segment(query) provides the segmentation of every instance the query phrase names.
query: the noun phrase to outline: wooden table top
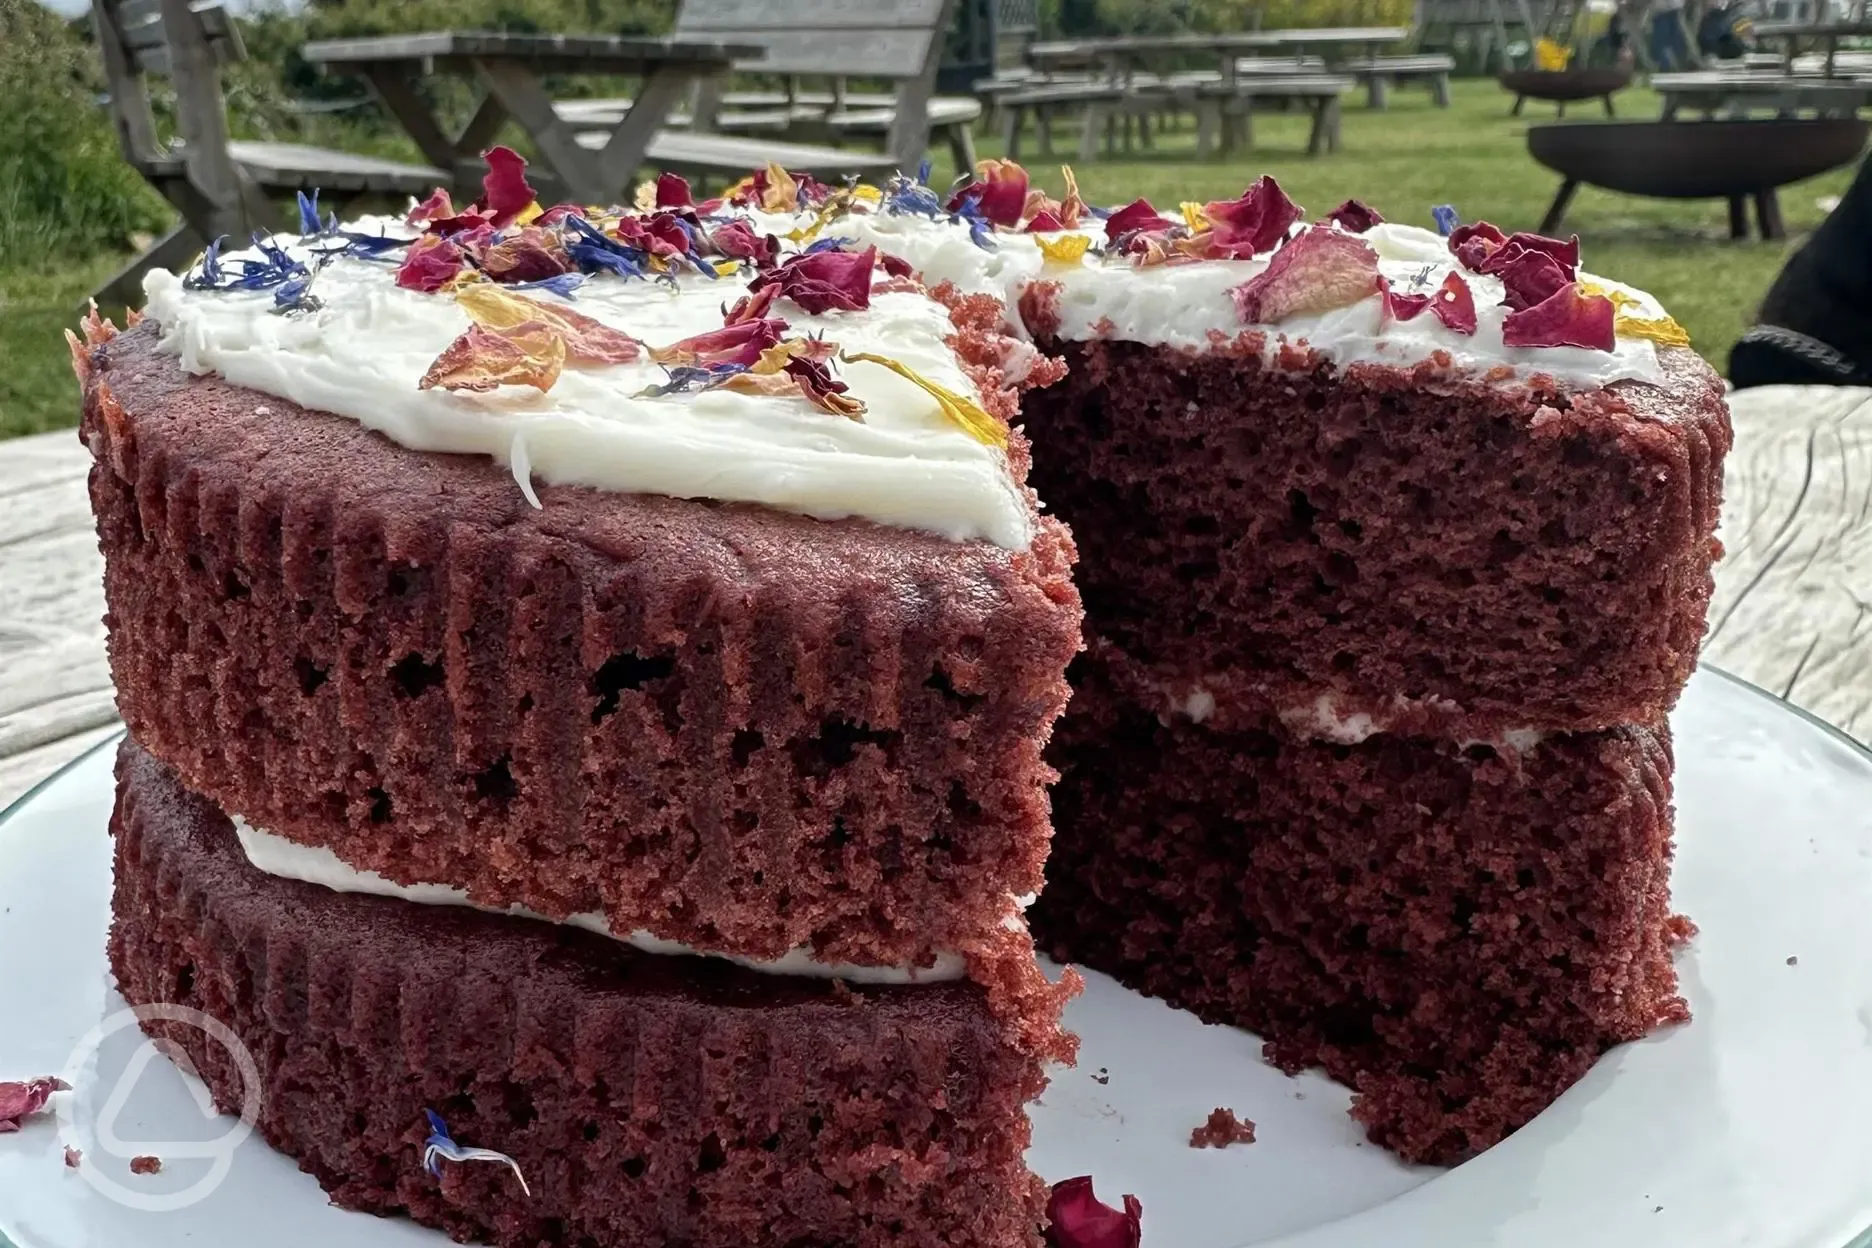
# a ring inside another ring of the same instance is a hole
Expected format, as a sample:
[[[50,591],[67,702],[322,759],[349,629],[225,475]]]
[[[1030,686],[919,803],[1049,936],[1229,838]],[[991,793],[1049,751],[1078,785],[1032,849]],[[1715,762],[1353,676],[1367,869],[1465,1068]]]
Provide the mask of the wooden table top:
[[[1787,387],[1745,391],[1731,398],[1737,440],[1727,468],[1723,537],[1728,552],[1718,569],[1705,658],[1865,740],[1872,739],[1872,390]],[[46,774],[116,730],[103,641],[101,572],[84,483],[91,459],[74,434],[67,430],[0,443],[0,805],[10,801]]]
[[[307,42],[301,52],[306,59],[338,71],[373,65],[416,62],[446,67],[475,60],[495,60],[526,65],[544,72],[635,73],[666,65],[693,65],[699,72],[727,68],[735,62],[758,60],[766,54],[761,46],[686,37],[639,37],[468,31],[437,31],[411,34]]]
[[[1318,45],[1400,43],[1410,38],[1411,30],[1403,27],[1364,27],[1151,35],[1111,36],[1037,42],[1029,46],[1028,56],[1037,62],[1082,56],[1146,54],[1185,51],[1234,51],[1276,49]]]

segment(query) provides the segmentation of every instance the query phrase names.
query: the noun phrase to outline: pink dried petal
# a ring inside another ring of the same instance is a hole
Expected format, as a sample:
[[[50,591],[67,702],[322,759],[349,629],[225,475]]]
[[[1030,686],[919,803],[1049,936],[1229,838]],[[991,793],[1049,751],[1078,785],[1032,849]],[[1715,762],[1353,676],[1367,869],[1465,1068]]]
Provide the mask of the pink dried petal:
[[[678,174],[666,172],[659,176],[656,182],[655,205],[658,209],[669,208],[689,208],[694,206],[691,189],[687,180]]]
[[[470,207],[450,217],[439,217],[429,223],[429,232],[459,243],[465,233],[479,238],[494,238],[494,217]]]
[[[724,323],[731,326],[747,321],[762,319],[766,317],[779,291],[778,284],[769,284],[760,287],[751,294],[743,296],[730,308],[724,308]]]
[[[1364,233],[1375,225],[1384,223],[1382,215],[1369,206],[1355,199],[1349,199],[1327,215],[1326,220],[1336,222],[1341,228],[1353,233]]]
[[[412,226],[455,216],[450,195],[446,188],[436,187],[428,197],[409,211],[405,218],[405,223]]]
[[[1379,291],[1378,253],[1354,236],[1332,230],[1309,229],[1276,252],[1264,271],[1231,291],[1241,318],[1248,323],[1275,323],[1297,314],[1322,312],[1354,303]]]
[[[1029,191],[1029,176],[1022,166],[1010,160],[984,160],[978,166],[979,177],[954,193],[947,205],[949,212],[957,212],[965,202],[972,199],[977,213],[995,225],[1009,227],[1017,226],[1024,213]]]
[[[1473,271],[1480,271],[1480,267],[1496,249],[1506,242],[1506,236],[1496,227],[1486,222],[1477,222],[1472,224],[1458,226],[1448,237],[1448,247],[1463,265]]]
[[[1204,205],[1203,214],[1210,224],[1212,235],[1209,254],[1212,258],[1248,259],[1257,254],[1271,251],[1280,244],[1302,213],[1271,176],[1262,175],[1236,200],[1211,202]]]
[[[1043,211],[1031,217],[1025,228],[1025,232],[1032,233],[1047,233],[1063,231],[1066,227],[1052,211]]]
[[[438,234],[428,234],[413,242],[395,274],[395,284],[405,289],[433,293],[455,278],[466,263],[461,249]]]
[[[19,1131],[24,1120],[43,1111],[53,1093],[67,1089],[69,1085],[54,1077],[41,1077],[23,1081],[0,1082],[0,1135]]]
[[[780,296],[790,299],[809,313],[820,314],[833,309],[852,311],[863,310],[869,306],[871,275],[878,249],[869,246],[864,252],[824,251],[797,255],[775,269],[756,278],[749,288],[756,291],[777,283]]]
[[[779,240],[772,235],[757,235],[748,221],[738,219],[715,227],[709,238],[718,252],[732,259],[766,261],[778,256]]]
[[[588,214],[584,207],[573,203],[561,203],[548,208],[532,224],[542,227],[547,227],[558,224],[570,217],[586,218]]]
[[[912,265],[901,257],[885,253],[880,253],[877,262],[878,266],[891,278],[907,278],[913,276],[914,272]]]
[[[1611,300],[1603,296],[1583,294],[1576,283],[1568,283],[1539,305],[1510,313],[1504,322],[1503,331],[1505,345],[1519,347],[1546,347],[1569,346],[1605,351],[1614,351],[1616,309]]]
[[[863,402],[849,396],[847,384],[833,376],[823,359],[814,358],[803,352],[789,357],[782,370],[795,380],[801,392],[812,402],[823,410],[862,423],[865,410]]]
[[[556,234],[550,231],[528,227],[519,233],[482,249],[477,257],[479,267],[487,277],[496,282],[518,283],[539,281],[573,271],[575,267]]]
[[[1533,307],[1544,302],[1573,281],[1571,271],[1549,252],[1530,249],[1511,239],[1487,258],[1479,272],[1497,276],[1504,284],[1504,305],[1518,311]]]
[[[1142,1203],[1129,1193],[1122,1197],[1123,1211],[1108,1207],[1095,1196],[1091,1176],[1081,1176],[1060,1182],[1052,1188],[1047,1207],[1048,1226],[1045,1237],[1052,1248],[1140,1248]]]
[[[1440,322],[1454,332],[1466,335],[1474,334],[1477,322],[1473,295],[1468,285],[1455,270],[1451,270],[1435,292],[1420,294],[1395,292],[1381,276],[1380,290],[1385,302],[1386,320],[1410,321],[1428,309],[1432,309]]]
[[[130,1173],[137,1175],[151,1175],[159,1173],[162,1169],[163,1165],[161,1158],[153,1155],[140,1155],[132,1158],[129,1164]]]
[[[1124,236],[1139,230],[1164,228],[1172,223],[1162,218],[1146,199],[1140,198],[1123,208],[1113,212],[1106,218],[1105,225],[1107,240],[1117,242]]]
[[[504,146],[495,146],[483,154],[489,169],[483,180],[483,192],[473,207],[489,215],[496,228],[504,227],[535,201],[535,194],[525,177],[526,161],[519,154]]]
[[[732,363],[752,367],[764,351],[780,343],[788,323],[779,317],[731,323],[720,329],[704,332],[651,351],[652,358],[661,364],[703,365],[719,363]]]
[[[1500,265],[1510,262],[1512,253],[1517,254],[1528,251],[1546,254],[1556,261],[1565,271],[1570,282],[1577,276],[1580,247],[1577,235],[1565,241],[1531,233],[1518,232],[1507,237],[1491,254],[1477,271],[1486,274],[1496,272]]]

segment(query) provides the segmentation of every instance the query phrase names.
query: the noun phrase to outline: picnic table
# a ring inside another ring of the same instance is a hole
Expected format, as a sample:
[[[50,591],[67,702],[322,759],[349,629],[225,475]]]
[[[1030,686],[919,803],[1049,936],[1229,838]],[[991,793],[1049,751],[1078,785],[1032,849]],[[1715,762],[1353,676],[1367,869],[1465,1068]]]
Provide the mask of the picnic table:
[[[1113,80],[1128,81],[1140,69],[1169,57],[1203,55],[1217,57],[1217,74],[1226,82],[1236,77],[1236,59],[1240,54],[1274,52],[1301,58],[1316,53],[1327,68],[1348,57],[1348,49],[1361,51],[1370,59],[1381,49],[1408,41],[1411,31],[1400,26],[1152,35],[1113,36],[1036,42],[1028,47],[1028,62],[1045,73],[1089,69]]]
[[[1824,75],[1830,77],[1834,75],[1839,42],[1844,38],[1872,38],[1872,21],[1859,20],[1842,22],[1769,22],[1755,24],[1753,31],[1758,40],[1782,43],[1785,69],[1791,73],[1801,44],[1807,40],[1817,44],[1824,50]]]
[[[431,163],[453,175],[459,189],[467,190],[479,183],[479,155],[510,118],[532,139],[556,195],[584,203],[622,202],[653,140],[698,81],[728,73],[733,63],[763,56],[758,46],[682,37],[649,38],[449,31],[312,42],[303,47],[304,58],[333,72],[361,77]],[[642,85],[598,142],[580,140],[580,132],[558,115],[541,79],[546,75],[641,75]],[[476,80],[483,96],[467,125],[452,136],[420,88],[424,79],[442,73]]]
[[[1705,658],[1865,740],[1872,740],[1872,507],[1872,390],[1817,387],[1770,387],[1741,392],[1730,399],[1737,440],[1725,474],[1724,560],[1718,567]],[[104,647],[102,573],[84,483],[92,459],[71,430],[8,441],[0,458],[0,805],[117,729]]]

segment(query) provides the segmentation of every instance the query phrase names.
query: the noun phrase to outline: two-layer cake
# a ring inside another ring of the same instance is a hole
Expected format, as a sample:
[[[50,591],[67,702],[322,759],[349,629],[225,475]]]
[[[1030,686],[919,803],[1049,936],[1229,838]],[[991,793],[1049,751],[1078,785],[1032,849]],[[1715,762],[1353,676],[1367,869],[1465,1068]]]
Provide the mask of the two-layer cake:
[[[1354,200],[1313,223],[1267,178],[1233,201],[1098,211],[999,162],[945,194],[914,178],[831,188],[772,168],[703,203],[666,177],[631,210],[536,206],[504,154],[474,207],[430,200],[404,221],[324,222],[152,281],[145,324],[79,350],[120,700],[133,737],[121,763],[115,970],[132,1000],[182,1000],[226,1019],[255,1050],[268,1085],[261,1127],[344,1203],[511,1244],[1022,1245],[1041,1234],[1045,1191],[1020,1158],[1044,1063],[1071,1054],[1021,917],[1048,853],[1050,759],[1056,850],[1033,919],[1050,949],[1216,1020],[1256,1028],[1283,1065],[1319,1064],[1352,1086],[1373,1137],[1413,1159],[1460,1160],[1528,1120],[1609,1047],[1684,1014],[1671,967],[1669,710],[1701,639],[1727,423],[1719,384],[1648,295],[1580,272],[1577,244],[1439,219],[1440,233],[1386,224]],[[426,1110],[454,1137],[437,1152]]]

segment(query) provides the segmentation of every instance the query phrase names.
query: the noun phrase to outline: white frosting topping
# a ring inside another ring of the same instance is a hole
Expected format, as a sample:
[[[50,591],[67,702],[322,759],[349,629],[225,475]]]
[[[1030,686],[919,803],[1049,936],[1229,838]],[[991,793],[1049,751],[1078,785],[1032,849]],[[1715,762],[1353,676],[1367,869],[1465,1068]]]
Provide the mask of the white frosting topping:
[[[318,885],[335,891],[390,897],[425,905],[461,906],[479,909],[460,888],[436,883],[400,884],[374,872],[363,871],[346,864],[330,848],[307,846],[256,828],[236,815],[231,819],[248,861],[264,874]],[[571,915],[562,922],[617,939],[647,953],[662,955],[691,955],[719,958],[758,972],[780,975],[840,979],[848,982],[897,985],[954,981],[967,972],[961,954],[941,953],[932,966],[919,968],[873,966],[819,961],[809,948],[794,949],[778,959],[760,960],[698,949],[639,930],[621,935],[613,932],[602,914]],[[495,912],[550,922],[522,907]],[[1022,910],[1032,897],[1015,900]]]
[[[530,495],[529,478],[612,490],[757,503],[828,520],[852,516],[1022,550],[1031,542],[1029,512],[1002,450],[979,442],[948,420],[930,394],[882,366],[866,362],[837,365],[838,375],[868,407],[862,424],[821,410],[805,399],[716,390],[654,398],[632,397],[666,376],[646,354],[634,363],[593,367],[570,364],[549,392],[511,385],[486,394],[417,389],[418,380],[471,320],[452,297],[397,288],[394,264],[338,257],[313,282],[319,310],[275,315],[272,290],[189,291],[177,274],[158,271],[146,278],[147,311],[162,327],[161,347],[193,373],[217,372],[231,383],[353,419],[411,449],[486,455],[511,466]],[[946,309],[918,292],[873,294],[868,310],[810,315],[788,299],[775,302],[791,336],[822,334],[848,351],[872,352],[899,361],[930,382],[975,398],[979,393],[944,340],[955,331]],[[676,284],[602,276],[586,282],[565,306],[658,348],[723,326],[722,306],[746,293],[746,279],[687,273]],[[345,227],[363,233],[412,234],[395,219],[367,218]],[[303,261],[308,249],[295,234],[272,240]],[[562,302],[548,291],[516,292],[549,304]],[[223,267],[259,254],[247,250],[222,256]]]
[[[1229,292],[1265,269],[1270,257],[1141,267],[1088,254],[1077,263],[1048,263],[1035,241],[1064,236],[997,233],[993,252],[974,245],[965,225],[877,213],[840,218],[828,231],[906,258],[932,286],[947,280],[966,293],[991,293],[1016,310],[1020,291],[1036,280],[1058,282],[1059,337],[1069,341],[1099,338],[1207,350],[1215,330],[1232,338],[1245,329]],[[1645,338],[1619,337],[1612,352],[1566,347],[1542,348],[1510,347],[1503,342],[1503,285],[1499,279],[1462,270],[1442,237],[1423,228],[1385,223],[1358,236],[1378,253],[1380,271],[1397,291],[1428,293],[1455,269],[1471,287],[1479,320],[1474,335],[1457,334],[1427,312],[1410,320],[1382,322],[1383,301],[1377,295],[1325,313],[1297,315],[1270,327],[1270,354],[1279,338],[1308,345],[1342,366],[1363,361],[1408,367],[1445,350],[1456,369],[1480,373],[1505,364],[1521,377],[1540,372],[1584,389],[1622,380],[1662,381],[1656,346]],[[1646,320],[1664,315],[1662,307],[1649,294],[1584,272],[1580,277],[1637,299],[1632,314]],[[1078,232],[1100,246],[1106,241],[1102,222],[1088,220]]]

